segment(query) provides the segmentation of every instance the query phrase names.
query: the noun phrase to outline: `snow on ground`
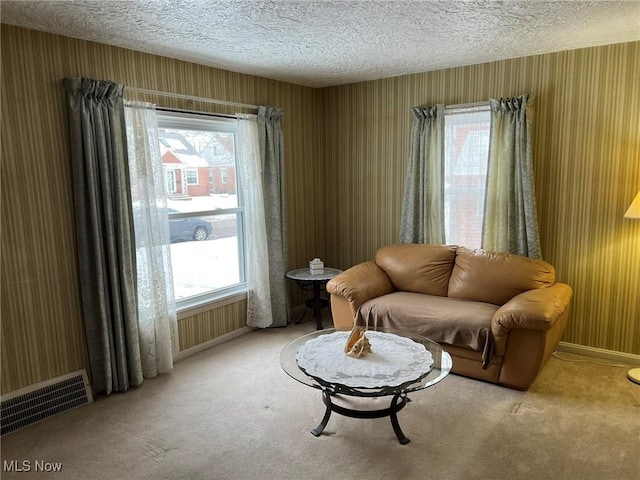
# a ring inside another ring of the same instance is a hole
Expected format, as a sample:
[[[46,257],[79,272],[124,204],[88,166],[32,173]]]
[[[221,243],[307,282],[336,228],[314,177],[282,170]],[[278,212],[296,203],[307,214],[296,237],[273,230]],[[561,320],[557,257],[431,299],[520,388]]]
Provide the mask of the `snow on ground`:
[[[229,219],[226,215],[213,221],[214,227],[214,233],[209,240],[199,242],[195,241],[172,243],[171,248],[175,298],[179,299],[196,295],[238,283],[239,279],[238,245],[237,234],[235,227],[235,215],[231,214]],[[206,211],[229,208],[236,208],[238,204],[236,195],[214,195],[210,196],[193,197],[189,200],[167,200],[168,207],[184,213],[189,212]],[[223,238],[216,238],[218,230],[215,225],[225,221],[230,224],[224,231],[226,236],[231,231],[231,235]]]
[[[237,195],[223,194],[204,196],[198,196],[190,197],[190,200],[174,200],[168,199],[167,204],[169,208],[173,208],[181,213],[216,210],[217,209],[236,208],[238,205]]]
[[[171,244],[171,251],[174,282],[175,298],[179,299],[207,292],[211,290],[239,283],[238,248],[237,237],[228,237],[215,240],[182,242]]]

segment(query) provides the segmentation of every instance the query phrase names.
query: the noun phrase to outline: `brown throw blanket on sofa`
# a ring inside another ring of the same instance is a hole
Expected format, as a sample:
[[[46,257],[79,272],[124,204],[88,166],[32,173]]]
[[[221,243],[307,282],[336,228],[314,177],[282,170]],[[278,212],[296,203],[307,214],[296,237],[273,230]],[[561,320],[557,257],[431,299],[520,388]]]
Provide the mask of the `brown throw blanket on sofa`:
[[[356,318],[356,325],[409,331],[417,333],[438,343],[466,346],[475,351],[482,351],[483,368],[487,368],[493,354],[493,342],[490,325],[492,317],[499,307],[492,304],[461,299],[404,292],[396,292],[367,301],[361,305]]]

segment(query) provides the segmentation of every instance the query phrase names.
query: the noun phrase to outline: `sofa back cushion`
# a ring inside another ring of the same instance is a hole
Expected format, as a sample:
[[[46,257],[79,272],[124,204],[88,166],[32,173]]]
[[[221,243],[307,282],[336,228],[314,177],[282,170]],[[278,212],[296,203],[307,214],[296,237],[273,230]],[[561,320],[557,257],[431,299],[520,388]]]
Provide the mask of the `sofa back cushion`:
[[[380,248],[376,253],[375,262],[388,276],[395,290],[441,296],[447,296],[449,282],[456,255],[456,247],[444,245],[410,244],[397,244]]]
[[[553,266],[541,260],[510,254],[489,252],[458,247],[454,266],[449,283],[448,296],[452,297],[485,302],[501,306],[520,293],[537,288],[543,288],[553,285],[555,281],[555,271]]]

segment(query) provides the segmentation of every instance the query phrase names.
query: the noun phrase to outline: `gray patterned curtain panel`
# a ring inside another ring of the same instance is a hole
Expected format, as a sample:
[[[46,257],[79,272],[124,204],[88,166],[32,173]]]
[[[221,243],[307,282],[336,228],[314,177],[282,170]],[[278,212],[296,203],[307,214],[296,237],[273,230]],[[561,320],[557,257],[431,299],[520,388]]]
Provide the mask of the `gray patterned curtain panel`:
[[[284,175],[284,144],[281,123],[283,112],[281,108],[266,106],[260,106],[258,112],[258,130],[260,150],[260,154],[263,164],[263,189],[266,227],[269,258],[269,269],[271,300],[273,315],[272,327],[286,326],[289,320],[289,304],[285,280],[287,252],[286,215]]]
[[[483,246],[484,250],[507,252],[534,258],[541,258],[541,252],[536,207],[533,173],[531,145],[531,100],[527,94],[522,96],[490,101],[491,115],[491,124],[483,231]]]
[[[128,171],[125,122],[122,94],[123,86],[111,82],[82,78],[65,78],[64,83],[68,100],[78,254],[84,319],[88,345],[92,383],[94,389],[106,392],[123,391],[142,382],[143,378],[141,367],[137,323],[136,275],[135,245]]]
[[[411,138],[410,156],[407,170],[401,215],[399,239],[401,243],[418,243],[441,244],[445,243],[444,214],[444,138],[445,134],[444,105],[439,104],[432,107],[413,107],[412,112],[414,117]]]

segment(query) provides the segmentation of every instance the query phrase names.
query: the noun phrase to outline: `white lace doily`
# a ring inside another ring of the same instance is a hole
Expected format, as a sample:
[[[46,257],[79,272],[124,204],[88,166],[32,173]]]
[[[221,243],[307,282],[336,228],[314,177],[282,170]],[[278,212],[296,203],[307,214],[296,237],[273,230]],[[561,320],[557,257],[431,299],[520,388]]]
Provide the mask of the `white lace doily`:
[[[322,335],[307,342],[297,351],[296,360],[299,367],[308,375],[332,384],[339,384],[354,388],[370,388],[393,387],[418,380],[430,371],[434,363],[432,355],[424,346],[408,338],[385,332],[367,331],[366,335],[370,342],[372,351],[360,358],[353,358],[346,355],[344,349],[350,332],[339,331],[330,334]]]

